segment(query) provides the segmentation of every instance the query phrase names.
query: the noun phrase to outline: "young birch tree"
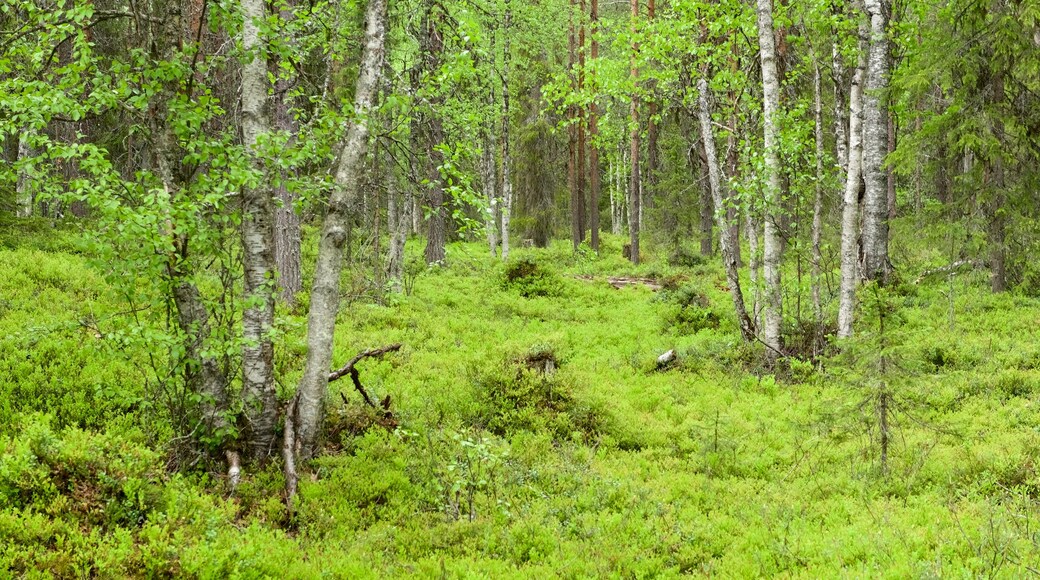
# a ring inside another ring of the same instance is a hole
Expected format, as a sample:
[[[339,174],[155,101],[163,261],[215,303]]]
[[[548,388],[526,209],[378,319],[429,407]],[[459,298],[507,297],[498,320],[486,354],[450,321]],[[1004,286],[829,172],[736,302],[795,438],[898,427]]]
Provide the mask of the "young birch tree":
[[[782,301],[781,274],[782,246],[778,227],[779,219],[777,212],[782,211],[780,173],[778,149],[778,121],[780,88],[777,71],[771,0],[757,0],[757,8],[764,104],[765,190],[765,200],[763,256],[765,290],[764,331],[763,340],[769,350],[768,356],[773,359],[780,354],[781,343]]]
[[[290,442],[287,451],[304,459],[313,456],[324,414],[324,406],[333,351],[333,342],[339,303],[339,284],[350,212],[360,193],[360,169],[367,147],[369,132],[367,119],[372,109],[383,65],[386,32],[387,0],[368,0],[364,48],[355,90],[354,113],[348,125],[346,135],[340,146],[340,157],[334,174],[335,184],[330,195],[320,234],[317,261],[311,295],[307,336],[308,351],[304,371],[289,410],[289,418],[295,431],[294,441]]]
[[[269,455],[273,445],[277,420],[277,396],[274,379],[274,347],[271,335],[274,323],[274,210],[272,190],[263,184],[268,180],[260,178],[258,183],[243,190],[241,231],[243,254],[245,308],[243,312],[242,394],[245,443],[254,459]],[[263,136],[270,132],[268,97],[268,65],[259,26],[265,20],[265,6],[263,0],[240,0],[243,19],[242,44],[246,59],[241,74],[242,131],[245,148],[253,159],[252,163],[257,172],[262,172],[259,150]]]

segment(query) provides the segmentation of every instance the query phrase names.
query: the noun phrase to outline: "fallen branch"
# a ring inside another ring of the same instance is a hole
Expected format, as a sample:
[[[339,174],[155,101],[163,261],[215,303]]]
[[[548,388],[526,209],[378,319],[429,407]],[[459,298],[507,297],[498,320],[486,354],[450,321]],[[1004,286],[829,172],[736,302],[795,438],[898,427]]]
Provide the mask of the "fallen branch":
[[[974,268],[986,268],[986,263],[975,260],[961,260],[942,267],[926,270],[919,275],[913,284],[918,284],[925,279],[932,276],[943,274],[952,275],[958,270],[966,266],[971,266]]]
[[[662,284],[657,280],[649,278],[629,277],[608,277],[607,282],[615,288],[620,289],[630,286],[637,285],[641,285],[646,287],[655,292],[663,288]],[[593,281],[597,279],[592,276],[577,276],[578,280]]]
[[[331,373],[328,378],[328,382],[333,382],[349,374],[357,391],[361,394],[365,401],[370,407],[378,409],[380,408],[371,398],[361,383],[359,373],[354,366],[362,360],[371,357],[378,358],[390,352],[399,351],[403,345],[399,343],[396,343],[376,349],[368,349],[358,354],[345,365],[341,368]],[[382,407],[386,414],[390,415],[389,406],[389,397],[384,399]]]

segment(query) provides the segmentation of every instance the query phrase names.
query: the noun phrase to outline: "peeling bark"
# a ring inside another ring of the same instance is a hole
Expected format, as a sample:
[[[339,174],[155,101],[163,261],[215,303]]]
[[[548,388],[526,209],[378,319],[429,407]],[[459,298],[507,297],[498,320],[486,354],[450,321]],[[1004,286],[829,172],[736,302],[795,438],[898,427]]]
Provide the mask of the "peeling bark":
[[[249,448],[249,456],[255,459],[264,458],[273,450],[277,418],[277,395],[274,380],[274,347],[271,337],[274,321],[274,249],[273,196],[271,191],[262,185],[245,188],[242,194],[242,218],[241,229],[245,308],[243,312],[242,395],[243,444]],[[257,172],[263,170],[258,146],[262,136],[270,131],[268,116],[268,68],[259,26],[266,16],[263,0],[240,0],[243,17],[242,45],[248,59],[242,70],[241,93],[243,142]]]
[[[890,269],[888,250],[889,225],[888,190],[888,178],[884,165],[888,144],[888,121],[883,92],[888,89],[889,63],[889,47],[886,14],[880,0],[866,0],[865,6],[870,22],[870,40],[865,92],[863,101],[863,163],[864,181],[866,186],[863,204],[863,243],[864,269],[862,273],[865,279],[886,282]]]

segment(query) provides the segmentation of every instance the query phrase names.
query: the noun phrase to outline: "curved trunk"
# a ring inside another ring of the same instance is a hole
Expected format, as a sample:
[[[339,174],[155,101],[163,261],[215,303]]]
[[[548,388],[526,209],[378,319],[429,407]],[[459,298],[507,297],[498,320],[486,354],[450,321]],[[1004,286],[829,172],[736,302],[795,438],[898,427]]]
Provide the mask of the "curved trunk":
[[[313,456],[324,414],[324,405],[331,363],[336,319],[339,307],[339,285],[350,207],[359,195],[360,182],[358,173],[366,149],[369,132],[365,120],[372,108],[381,71],[385,45],[387,0],[369,0],[366,17],[366,31],[363,57],[356,85],[353,121],[348,126],[335,176],[335,186],[331,193],[320,236],[314,283],[311,293],[307,338],[308,350],[304,371],[297,390],[293,425],[296,430],[296,446],[304,459]]]
[[[721,174],[711,122],[709,99],[709,86],[702,77],[698,82],[699,119],[708,170],[709,185],[715,208],[715,218],[720,237],[720,249],[727,276],[727,280],[734,305],[742,337],[747,342],[754,342],[756,338],[754,325],[747,312],[741,288],[737,261],[733,249],[738,240],[732,235],[733,230],[727,222]]]

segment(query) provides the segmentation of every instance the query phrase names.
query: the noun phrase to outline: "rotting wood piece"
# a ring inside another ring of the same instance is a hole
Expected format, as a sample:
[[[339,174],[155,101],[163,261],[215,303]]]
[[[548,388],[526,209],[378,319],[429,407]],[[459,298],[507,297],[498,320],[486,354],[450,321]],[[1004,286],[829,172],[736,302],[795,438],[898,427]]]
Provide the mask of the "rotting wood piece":
[[[641,285],[646,287],[655,292],[662,290],[664,286],[662,282],[658,280],[650,278],[630,277],[608,277],[607,282],[615,288],[620,289],[630,286]],[[576,278],[586,281],[593,281],[597,279],[594,276],[584,275],[580,275]]]

